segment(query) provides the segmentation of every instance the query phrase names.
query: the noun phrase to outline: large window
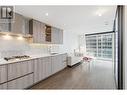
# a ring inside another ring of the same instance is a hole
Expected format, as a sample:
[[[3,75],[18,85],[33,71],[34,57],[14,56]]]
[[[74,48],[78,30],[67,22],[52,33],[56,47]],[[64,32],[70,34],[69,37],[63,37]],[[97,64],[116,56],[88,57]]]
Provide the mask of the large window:
[[[113,49],[113,32],[108,32],[106,33],[105,33],[101,34],[103,33],[91,34],[87,34],[86,37],[86,52],[89,54],[91,54],[95,56],[95,57],[104,58],[112,59]]]

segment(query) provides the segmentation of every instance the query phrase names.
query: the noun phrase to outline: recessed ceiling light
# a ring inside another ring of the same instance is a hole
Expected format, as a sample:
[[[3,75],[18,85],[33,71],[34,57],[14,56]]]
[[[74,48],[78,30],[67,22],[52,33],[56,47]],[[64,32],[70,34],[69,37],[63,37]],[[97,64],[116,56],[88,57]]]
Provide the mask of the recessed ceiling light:
[[[48,14],[50,13],[45,13],[46,16],[50,15]]]

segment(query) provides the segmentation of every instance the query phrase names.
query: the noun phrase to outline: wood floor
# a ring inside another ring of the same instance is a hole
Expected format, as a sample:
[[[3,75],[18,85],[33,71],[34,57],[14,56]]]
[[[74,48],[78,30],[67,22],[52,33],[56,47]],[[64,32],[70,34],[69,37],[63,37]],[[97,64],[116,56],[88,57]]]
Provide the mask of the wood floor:
[[[52,76],[48,78],[33,86],[31,89],[116,89],[114,80],[113,71],[113,64],[111,62],[102,60],[96,60],[95,62],[88,64],[90,63],[83,63],[77,66],[75,66],[71,68],[68,67]]]

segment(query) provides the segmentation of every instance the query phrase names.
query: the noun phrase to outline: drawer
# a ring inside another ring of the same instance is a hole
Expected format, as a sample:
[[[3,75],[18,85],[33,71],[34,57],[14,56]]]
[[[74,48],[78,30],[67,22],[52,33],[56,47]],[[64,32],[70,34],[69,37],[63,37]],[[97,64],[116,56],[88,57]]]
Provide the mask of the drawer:
[[[0,90],[3,89],[7,89],[7,83],[3,83],[5,84],[0,84]]]
[[[29,75],[16,79],[9,82],[8,83],[8,89],[23,89],[28,87],[32,85],[33,85],[33,74],[29,74]]]

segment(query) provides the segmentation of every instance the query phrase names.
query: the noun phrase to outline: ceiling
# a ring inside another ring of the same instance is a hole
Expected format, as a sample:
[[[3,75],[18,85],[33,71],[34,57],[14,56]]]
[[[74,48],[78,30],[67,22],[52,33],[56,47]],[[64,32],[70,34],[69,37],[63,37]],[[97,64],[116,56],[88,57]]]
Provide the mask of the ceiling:
[[[102,28],[106,26],[106,27],[113,26],[113,22],[115,15],[116,10],[116,6],[91,6],[87,5],[81,6],[45,6],[47,5],[39,6],[34,5],[32,6],[15,6],[15,10],[16,12],[28,17],[36,19],[43,22],[62,29],[70,31],[74,30],[78,30],[79,29],[81,31],[86,28],[87,29],[94,27],[102,27]],[[46,16],[47,15],[49,16]]]

